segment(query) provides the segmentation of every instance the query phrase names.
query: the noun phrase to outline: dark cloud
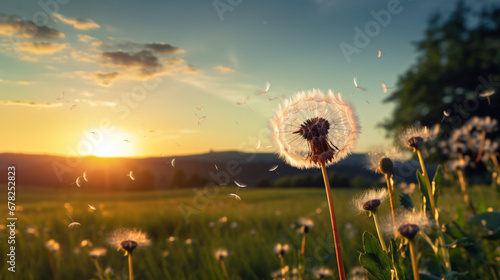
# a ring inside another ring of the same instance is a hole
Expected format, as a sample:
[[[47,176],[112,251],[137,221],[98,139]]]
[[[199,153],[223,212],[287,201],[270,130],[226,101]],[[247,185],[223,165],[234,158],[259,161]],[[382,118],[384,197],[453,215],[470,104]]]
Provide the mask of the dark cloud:
[[[129,51],[149,50],[152,51],[156,54],[161,55],[167,55],[180,53],[184,53],[186,51],[182,49],[169,44],[163,43],[150,43],[144,44],[132,42],[123,42],[125,43],[120,43],[112,45],[116,48],[117,48]]]
[[[9,36],[15,36],[24,38],[29,39],[44,39],[59,38],[63,38],[66,36],[64,34],[56,29],[46,26],[38,26],[32,21],[27,20],[23,20],[16,16],[12,16],[0,15],[0,35]]]
[[[119,78],[121,74],[117,72],[95,72],[93,75],[99,85],[108,87],[110,86]]]
[[[127,70],[135,70],[140,69],[144,71],[152,71],[149,69],[156,69],[161,68],[161,63],[159,59],[152,52],[148,50],[143,50],[139,52],[134,53],[130,53],[126,52],[119,50],[121,51],[109,52],[103,52],[101,56],[104,64],[107,66],[119,68],[123,68]]]

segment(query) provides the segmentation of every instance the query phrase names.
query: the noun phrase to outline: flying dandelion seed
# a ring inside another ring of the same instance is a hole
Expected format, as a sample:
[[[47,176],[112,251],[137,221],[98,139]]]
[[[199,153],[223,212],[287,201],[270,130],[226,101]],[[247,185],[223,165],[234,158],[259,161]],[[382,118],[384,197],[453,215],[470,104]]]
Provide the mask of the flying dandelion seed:
[[[383,89],[383,92],[386,94],[388,92],[388,88],[386,84],[383,82],[382,81],[381,85]]]
[[[77,107],[77,104],[73,104],[70,108],[70,110],[72,110]]]
[[[278,175],[280,174],[276,171],[278,167],[278,165],[274,165],[276,166],[272,166],[269,170],[270,172],[274,172],[272,171],[276,172],[277,176]]]
[[[207,117],[208,116],[203,116],[199,118],[198,121],[198,125],[200,125]]]
[[[82,185],[83,180],[82,182],[83,179],[85,179],[81,176],[78,176],[75,181],[76,182],[71,183],[74,184],[76,184],[80,189]]]
[[[247,185],[243,183],[239,182],[235,180],[234,179],[234,183],[240,188],[244,188],[248,186]]]
[[[82,176],[85,182],[88,182],[88,179],[86,171],[84,171]]]
[[[202,107],[196,107],[197,110],[202,111],[205,109]]]
[[[249,96],[247,96],[245,100],[241,102],[238,102],[235,104],[240,105],[246,105],[252,112],[252,109],[248,106],[247,101],[249,100]]]
[[[483,93],[479,94],[482,97],[486,97],[488,101],[488,104],[491,105],[490,99],[490,95],[491,97],[494,93],[495,95],[495,90],[489,90],[491,91],[487,91]]]
[[[125,139],[122,141],[129,143],[130,143],[130,141],[126,139]]]
[[[80,227],[82,225],[78,222],[75,222],[69,215],[68,217],[73,221],[66,227],[69,229],[75,229]]]
[[[265,94],[266,94],[266,97],[267,95],[269,101],[270,101],[274,100],[270,98],[268,94],[268,91],[270,87],[270,84],[267,80],[266,85],[266,89],[264,91],[256,93],[257,97],[258,96]]]
[[[377,52],[377,58],[380,58],[382,55],[382,53],[380,49],[378,49]]]
[[[130,178],[130,179],[134,181],[135,180],[135,176],[132,170],[127,174],[125,175]]]
[[[354,77],[353,80],[353,82],[356,88],[352,93],[351,95],[353,95],[354,92],[358,89],[360,89],[362,91],[366,91],[366,89],[364,89],[358,86],[357,79],[357,77]]]
[[[234,193],[230,193],[227,195],[235,199],[236,200],[241,200],[241,197]]]
[[[260,139],[258,139],[256,148],[257,150],[261,148],[261,143]]]
[[[218,171],[219,171],[218,167],[215,163],[214,166],[217,172]]]
[[[173,167],[175,167],[175,164],[176,158],[173,158],[171,161],[172,168]]]
[[[92,205],[88,204],[89,208],[94,211],[97,209]]]
[[[90,131],[91,134],[96,135],[97,135],[97,133],[93,131]]]
[[[64,100],[65,93],[64,90],[61,96],[56,98],[56,100]]]

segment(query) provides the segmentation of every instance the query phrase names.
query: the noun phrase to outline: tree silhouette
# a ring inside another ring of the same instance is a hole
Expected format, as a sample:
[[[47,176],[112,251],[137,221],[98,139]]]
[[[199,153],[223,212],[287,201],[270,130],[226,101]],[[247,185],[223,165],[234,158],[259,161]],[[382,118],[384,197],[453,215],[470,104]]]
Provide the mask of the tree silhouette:
[[[500,114],[498,107],[499,93],[490,96],[491,105],[486,98],[479,95],[490,90],[500,91],[500,6],[483,6],[479,11],[475,11],[466,6],[463,1],[458,1],[454,10],[448,18],[443,20],[441,15],[437,13],[430,18],[424,39],[416,43],[417,50],[419,54],[416,65],[411,66],[407,72],[398,79],[397,88],[384,102],[394,102],[396,106],[391,118],[387,119],[380,125],[388,131],[388,136],[393,135],[400,129],[417,124],[429,126],[442,122],[444,109],[450,115],[443,120],[442,129],[445,133],[461,125],[472,116],[490,116],[499,120]]]

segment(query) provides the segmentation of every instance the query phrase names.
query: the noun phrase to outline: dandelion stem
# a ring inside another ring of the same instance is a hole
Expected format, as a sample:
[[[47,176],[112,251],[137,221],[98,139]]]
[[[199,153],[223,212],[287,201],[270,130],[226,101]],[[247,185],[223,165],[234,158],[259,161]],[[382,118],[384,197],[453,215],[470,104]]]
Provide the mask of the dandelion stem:
[[[52,280],[56,280],[57,278],[55,265],[54,261],[54,257],[52,252],[50,252],[49,255],[49,264],[51,268],[52,276]]]
[[[382,235],[381,232],[378,220],[378,217],[376,213],[375,212],[371,212],[375,223],[376,228],[381,245],[382,249],[387,252],[388,251],[386,245],[386,244]]]
[[[337,256],[337,263],[339,272],[339,276],[340,280],[346,280],[346,278],[343,263],[342,255],[340,245],[340,239],[337,228],[336,219],[333,202],[328,176],[324,162],[321,162],[321,167],[325,185],[328,201],[330,212],[331,219],[334,238],[336,254]]]
[[[286,274],[285,267],[284,256],[280,254],[279,253],[280,263],[281,269],[281,273],[282,279],[285,279],[285,272]]]
[[[412,268],[413,272],[414,280],[420,280],[419,275],[418,269],[417,258],[415,249],[415,245],[414,240],[409,240],[409,244],[411,257]]]
[[[230,279],[227,272],[223,259],[220,260],[220,261],[224,276],[225,276],[226,280],[230,280]]]
[[[451,265],[449,255],[447,250],[446,245],[439,221],[439,216],[435,205],[434,194],[425,165],[420,149],[416,149],[416,150],[424,177],[426,182],[427,187],[427,191],[429,195],[429,199],[433,216],[436,226],[440,243],[446,270],[446,272],[451,272]]]
[[[480,161],[483,153],[483,148],[486,137],[486,132],[484,129],[482,132],[480,145],[479,149],[478,154],[475,161],[477,164]]]
[[[100,280],[104,280],[102,268],[100,266],[97,260],[97,258],[93,258],[94,263],[96,267],[98,277]]]
[[[390,175],[386,173],[385,176],[386,181],[390,199],[390,201],[391,208],[392,220],[395,227],[395,204],[393,191],[393,187],[391,183]]]
[[[129,273],[129,280],[133,280],[134,279],[133,264],[133,259],[132,254],[130,251],[128,254]]]
[[[462,170],[458,169],[457,172],[459,179],[461,187],[461,191],[462,193],[465,206],[470,210],[473,215],[476,215],[476,212],[471,202],[470,201],[469,195],[467,191],[467,183],[464,175]]]
[[[302,244],[301,249],[301,253],[302,263],[301,272],[304,273],[305,271],[304,263],[305,261],[305,253],[306,237],[307,233],[303,233]]]

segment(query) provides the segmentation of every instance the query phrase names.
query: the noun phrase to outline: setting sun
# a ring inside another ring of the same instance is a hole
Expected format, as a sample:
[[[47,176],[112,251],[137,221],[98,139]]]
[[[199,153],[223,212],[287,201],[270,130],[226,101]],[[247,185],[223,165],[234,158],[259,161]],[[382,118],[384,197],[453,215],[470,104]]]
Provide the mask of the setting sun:
[[[126,131],[122,129],[114,127],[112,131],[107,132],[103,132],[99,129],[91,130],[88,133],[82,140],[82,142],[87,142],[87,145],[91,145],[90,152],[84,155],[92,155],[100,157],[125,157],[136,156],[136,150],[135,145],[136,139],[133,134]]]

